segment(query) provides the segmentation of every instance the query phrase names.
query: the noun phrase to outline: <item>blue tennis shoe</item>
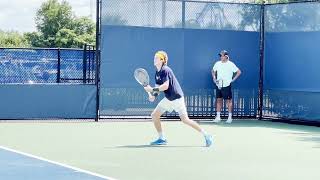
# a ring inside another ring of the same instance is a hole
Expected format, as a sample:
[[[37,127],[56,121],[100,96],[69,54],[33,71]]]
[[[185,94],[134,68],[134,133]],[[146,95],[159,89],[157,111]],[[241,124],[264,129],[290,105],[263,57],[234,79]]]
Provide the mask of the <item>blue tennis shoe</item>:
[[[213,141],[213,139],[211,135],[206,135],[205,137],[206,147],[210,147],[212,145]]]
[[[156,140],[150,143],[150,145],[166,145],[167,144],[167,140],[164,140],[159,138],[159,139]]]

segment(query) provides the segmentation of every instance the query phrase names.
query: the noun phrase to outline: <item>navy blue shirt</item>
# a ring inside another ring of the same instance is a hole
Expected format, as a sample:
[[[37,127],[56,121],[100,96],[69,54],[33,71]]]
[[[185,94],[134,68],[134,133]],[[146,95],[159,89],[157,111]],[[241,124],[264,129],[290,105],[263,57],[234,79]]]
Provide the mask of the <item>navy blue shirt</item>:
[[[172,101],[176,99],[178,99],[184,96],[183,92],[180,85],[175,76],[172,70],[168,66],[164,65],[160,70],[155,73],[155,81],[157,85],[161,85],[168,80],[169,80],[169,85],[168,89],[164,91],[165,96],[168,100]]]

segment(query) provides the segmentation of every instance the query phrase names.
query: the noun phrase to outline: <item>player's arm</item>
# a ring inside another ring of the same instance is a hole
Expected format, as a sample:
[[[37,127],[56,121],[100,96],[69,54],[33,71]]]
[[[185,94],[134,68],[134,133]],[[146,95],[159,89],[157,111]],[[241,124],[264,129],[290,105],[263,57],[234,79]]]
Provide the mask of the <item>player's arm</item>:
[[[154,89],[157,88],[159,88],[160,85],[159,84],[155,84],[155,88],[152,87],[149,85],[145,87],[144,88],[149,95],[150,96],[152,96],[152,92],[154,92]]]
[[[232,80],[233,83],[241,74],[241,70],[239,68],[236,72],[236,74]]]
[[[149,93],[153,92],[155,88],[159,88],[161,85],[156,84],[154,88],[149,85],[145,87],[144,86],[145,91]]]
[[[168,89],[169,87],[169,80],[166,81],[162,84],[153,88],[150,86],[145,87],[145,90],[148,92],[153,93],[151,94],[157,93],[161,91],[164,91]]]
[[[211,71],[214,84],[215,83],[217,83],[217,75],[216,77],[217,73],[217,65],[218,67],[217,63],[215,63]]]
[[[155,84],[157,85],[153,88],[150,86],[145,87],[145,89],[147,92],[149,96],[149,101],[153,102],[154,101],[156,96],[158,96],[160,91],[164,91],[168,89],[169,85],[169,80],[168,80],[161,85]]]
[[[217,71],[213,70],[211,71],[213,80],[215,83],[217,81],[216,74]]]
[[[168,89],[169,87],[169,72],[167,71],[165,71],[163,76],[163,80],[166,81],[160,85],[153,88],[150,86],[148,86],[144,88],[147,92],[151,92],[153,94],[161,92],[159,91],[164,91]]]
[[[145,91],[148,92],[148,93],[153,91],[153,88],[149,85],[148,85],[144,87]]]
[[[169,80],[165,81],[161,86],[160,84],[157,88],[157,86],[154,88],[153,89],[154,91],[158,91],[156,90],[160,91],[164,91],[168,89],[169,87]]]

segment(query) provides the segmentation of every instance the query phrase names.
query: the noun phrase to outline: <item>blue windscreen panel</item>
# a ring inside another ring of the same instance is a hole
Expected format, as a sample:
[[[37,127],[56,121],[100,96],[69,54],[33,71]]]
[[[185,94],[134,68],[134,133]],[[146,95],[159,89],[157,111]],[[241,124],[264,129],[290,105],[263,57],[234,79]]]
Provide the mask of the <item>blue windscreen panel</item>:
[[[265,93],[264,115],[273,117],[286,118],[301,120],[311,120],[320,121],[320,107],[319,103],[320,95],[320,78],[319,73],[320,63],[317,57],[320,57],[320,52],[318,46],[315,45],[315,42],[320,42],[320,32],[275,32],[266,34],[266,47],[264,85]]]
[[[305,3],[283,4],[266,6],[265,23],[265,39],[264,84],[264,96],[263,117],[272,117],[305,121],[316,121],[320,122],[320,107],[319,103],[320,97],[320,78],[319,74],[320,64],[319,59],[320,53],[318,45],[320,41],[320,4],[317,2],[309,2]]]
[[[225,49],[229,52],[230,60],[235,63],[242,72],[242,74],[236,82],[232,84],[233,91],[234,111],[235,116],[248,116],[255,117],[257,110],[257,101],[259,74],[259,32],[232,31],[210,30],[204,30],[186,29],[184,33],[184,42],[185,46],[184,53],[184,75],[183,86],[187,95],[186,99],[191,115],[206,114],[210,116],[215,116],[215,86],[212,80],[211,71],[215,62],[219,61],[218,53],[223,49]]]
[[[184,54],[185,54],[184,61],[184,83],[186,87],[195,89],[200,88],[213,88],[211,72],[214,63],[220,60],[218,53],[223,49],[227,50],[231,61],[234,62],[243,73],[241,77],[234,84],[235,88],[240,89],[257,89],[259,77],[259,33],[255,32],[231,31],[205,30],[193,30],[189,29],[185,31],[184,41],[185,45]]]
[[[59,119],[92,118],[96,118],[96,85],[64,84],[9,84],[5,85],[1,85],[0,92],[1,99],[0,104],[0,119]]]
[[[320,54],[319,48],[316,44],[316,42],[320,42],[320,32],[292,32],[270,33],[266,33],[266,49],[265,72],[265,89],[276,89],[292,91],[319,92],[320,88],[320,79],[319,72],[320,64],[319,60]]]
[[[215,88],[212,81],[211,70],[215,62],[219,59],[218,54],[222,49],[228,50],[232,61],[241,69],[243,73],[241,77],[233,86],[234,90],[235,114],[239,116],[256,116],[257,102],[257,96],[259,72],[259,32],[231,31],[204,30],[188,29],[156,28],[111,26],[102,26],[102,35],[101,80],[101,115],[111,116],[116,115],[120,116],[125,115],[149,115],[152,111],[156,104],[147,101],[147,95],[139,84],[134,80],[133,73],[136,68],[141,67],[146,69],[150,73],[151,84],[154,84],[154,75],[155,69],[153,65],[153,59],[154,53],[158,50],[165,50],[169,56],[169,65],[173,70],[184,90],[189,114],[195,116],[212,116],[215,112]],[[162,98],[160,96],[156,102]]]
[[[155,69],[153,65],[153,61],[154,53],[158,50],[164,50],[168,52],[169,56],[169,64],[175,71],[176,75],[179,80],[183,80],[183,50],[183,35],[182,30],[176,29],[169,30],[165,29],[130,27],[102,26],[102,33],[101,70],[101,102],[100,107],[101,111],[101,115],[149,115],[156,104],[148,102],[146,93],[143,89],[142,86],[137,83],[133,75],[134,70],[141,67],[146,69],[149,73],[150,79],[150,83],[154,85],[154,75]],[[156,102],[158,102],[160,98],[158,98]]]

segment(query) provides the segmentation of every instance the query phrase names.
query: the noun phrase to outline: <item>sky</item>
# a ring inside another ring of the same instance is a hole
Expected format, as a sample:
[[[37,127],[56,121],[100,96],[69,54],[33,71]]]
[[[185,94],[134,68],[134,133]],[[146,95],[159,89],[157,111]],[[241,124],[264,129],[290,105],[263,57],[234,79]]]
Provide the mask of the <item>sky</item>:
[[[40,7],[43,2],[46,2],[46,0],[0,0],[0,30],[9,31],[28,32],[36,31],[35,22],[35,16],[37,11]],[[73,11],[76,16],[88,16],[95,20],[95,11],[96,3],[95,5],[96,0],[66,0],[72,7]]]

